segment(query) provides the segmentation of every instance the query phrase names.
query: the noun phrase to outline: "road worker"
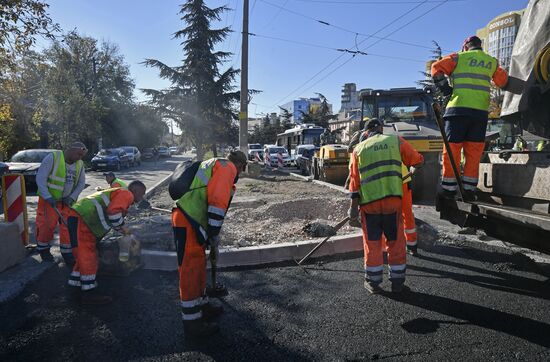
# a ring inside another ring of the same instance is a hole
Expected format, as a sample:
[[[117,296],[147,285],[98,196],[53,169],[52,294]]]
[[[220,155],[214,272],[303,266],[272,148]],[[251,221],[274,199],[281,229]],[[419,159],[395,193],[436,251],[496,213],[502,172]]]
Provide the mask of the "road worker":
[[[491,81],[498,87],[503,88],[507,86],[508,78],[506,71],[499,66],[497,59],[485,53],[481,48],[481,41],[476,35],[465,39],[461,52],[452,54],[432,63],[431,73],[435,83],[445,95],[451,95],[444,116],[446,134],[449,140],[455,164],[460,165],[461,150],[464,149],[465,159],[462,178],[467,199],[475,199],[475,191],[477,190],[479,165],[484,148],[485,137],[488,119],[488,110],[490,101]],[[443,154],[444,158],[441,183],[443,195],[447,197],[454,197],[458,186],[446,148],[444,148]],[[453,85],[452,89],[446,77],[451,78]]]
[[[127,184],[118,178],[116,176],[113,172],[108,172],[103,174],[105,177],[107,183],[109,184],[110,188],[116,188],[118,187],[127,188]]]
[[[56,227],[59,223],[60,247],[61,253],[67,265],[72,265],[74,262],[68,232],[55,209],[59,211],[65,221],[70,208],[77,199],[85,186],[85,173],[82,159],[87,153],[87,147],[82,142],[74,142],[64,151],[54,151],[44,158],[37,172],[36,179],[38,190],[38,204],[36,218],[36,232],[37,248],[42,259],[52,261],[53,259],[50,249]]]
[[[106,304],[111,302],[111,297],[98,294],[96,278],[98,267],[98,257],[97,244],[112,228],[125,235],[129,235],[130,231],[124,224],[124,219],[130,206],[141,201],[146,190],[145,185],[140,181],[133,181],[128,185],[128,189],[120,188],[113,188],[97,192],[80,200],[74,204],[67,220],[71,243],[76,258],[76,262],[70,275],[68,285],[79,288],[81,292],[81,299],[83,304]]]
[[[235,185],[241,172],[246,168],[247,158],[243,151],[235,150],[229,153],[227,159],[213,158],[202,162],[193,180],[189,191],[178,200],[172,214],[172,222],[178,261],[181,314],[186,335],[197,337],[211,335],[219,330],[219,325],[208,320],[222,313],[223,308],[209,300],[205,293],[206,283],[206,261],[205,248],[209,245],[211,253],[217,253],[219,242],[219,234],[232,197],[235,191]]]
[[[402,162],[406,166],[420,167],[423,163],[423,156],[402,138],[394,135],[383,135],[383,125],[377,120],[373,119],[367,124],[367,138],[356,146],[350,158],[350,181],[349,190],[352,199],[349,211],[350,225],[356,225],[360,216],[363,234],[365,263],[365,288],[371,293],[377,293],[382,291],[381,285],[383,272],[383,252],[385,248],[382,236],[386,237],[388,248],[388,262],[390,270],[390,280],[392,284],[392,292],[400,293],[404,290],[406,266],[406,254],[405,239],[403,227],[402,204],[403,189],[402,174]]]

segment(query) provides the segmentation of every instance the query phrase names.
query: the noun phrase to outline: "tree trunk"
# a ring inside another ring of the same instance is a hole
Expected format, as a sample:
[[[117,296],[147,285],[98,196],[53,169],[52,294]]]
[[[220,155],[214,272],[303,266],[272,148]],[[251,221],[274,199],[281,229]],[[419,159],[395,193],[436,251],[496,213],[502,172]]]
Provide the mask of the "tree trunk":
[[[217,150],[217,146],[218,145],[214,144],[211,146],[212,154],[213,152],[213,157],[217,158],[218,157]]]
[[[202,161],[204,157],[204,149],[202,144],[198,143],[196,147],[196,156],[198,161]]]

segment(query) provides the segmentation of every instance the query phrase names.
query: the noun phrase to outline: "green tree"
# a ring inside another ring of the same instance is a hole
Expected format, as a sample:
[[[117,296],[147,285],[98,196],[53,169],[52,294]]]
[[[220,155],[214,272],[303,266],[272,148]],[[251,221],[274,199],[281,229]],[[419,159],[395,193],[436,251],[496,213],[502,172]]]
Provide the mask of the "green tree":
[[[302,123],[312,123],[316,125],[324,128],[328,128],[330,120],[336,119],[337,115],[333,115],[328,104],[328,101],[324,95],[318,92],[317,94],[321,101],[321,105],[315,109],[310,109],[307,113],[303,111],[300,111],[302,115]]]
[[[48,5],[44,1],[34,0],[2,0],[0,4],[0,75],[4,72],[6,68],[15,67],[17,56],[26,52],[35,44],[36,37],[41,36],[54,40],[55,33],[59,31],[59,26],[52,21],[47,12]]]
[[[279,107],[281,111],[281,114],[279,118],[281,119],[281,126],[283,130],[289,129],[293,127],[292,122],[292,114],[286,109],[282,107]]]
[[[226,135],[226,130],[230,130],[232,121],[236,119],[234,104],[239,98],[239,93],[233,90],[233,80],[239,72],[231,67],[223,72],[219,71],[223,61],[231,55],[227,52],[216,51],[214,47],[230,33],[230,28],[213,29],[210,24],[214,21],[220,21],[220,15],[229,8],[223,6],[209,9],[204,0],[187,0],[180,8],[181,18],[187,26],[174,34],[174,38],[182,40],[183,50],[185,55],[181,66],[171,67],[158,60],[148,59],[144,62],[147,66],[158,68],[161,77],[170,81],[172,86],[164,90],[142,89],[150,98],[150,103],[159,109],[165,117],[170,118],[177,122],[186,136],[197,149],[197,157],[202,160],[205,147],[219,142],[220,135]]]
[[[81,36],[75,32],[71,32],[64,36],[64,41],[54,41],[52,45],[45,53],[48,69],[45,79],[45,119],[50,144],[55,147],[62,147],[71,140],[79,139],[86,143],[93,150],[98,138],[103,136],[105,144],[118,144],[131,126],[134,117],[132,96],[134,87],[129,70],[118,50],[117,46],[106,42],[99,44],[97,40],[90,37]]]

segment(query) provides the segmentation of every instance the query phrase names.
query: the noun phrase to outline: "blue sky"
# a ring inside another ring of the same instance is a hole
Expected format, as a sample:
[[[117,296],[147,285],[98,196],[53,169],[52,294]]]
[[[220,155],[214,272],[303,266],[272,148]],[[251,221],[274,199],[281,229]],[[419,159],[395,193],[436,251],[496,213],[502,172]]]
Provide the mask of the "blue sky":
[[[298,97],[315,96],[316,92],[324,94],[332,104],[335,111],[339,109],[342,84],[349,82],[357,83],[358,88],[384,88],[414,86],[424,68],[424,63],[430,56],[430,50],[394,42],[369,38],[361,34],[374,34],[379,37],[430,47],[433,39],[447,51],[459,50],[464,38],[475,33],[476,29],[483,27],[496,16],[507,11],[522,9],[527,5],[528,0],[451,0],[444,2],[405,0],[250,0],[250,32],[265,37],[251,37],[249,59],[249,87],[263,91],[252,99],[249,109],[250,116],[278,110],[276,106]],[[50,16],[65,30],[77,29],[80,33],[117,44],[129,65],[136,84],[136,97],[140,100],[146,99],[138,88],[163,88],[169,84],[159,79],[156,70],[147,68],[140,64],[146,58],[158,59],[170,65],[179,65],[184,56],[178,40],[172,39],[172,34],[185,26],[177,13],[183,0],[46,0],[50,5]],[[223,14],[218,26],[230,26],[234,31],[218,48],[235,53],[225,66],[240,67],[240,54],[243,0],[213,0],[206,2],[211,6],[226,5],[233,10]],[[353,56],[325,48],[363,49],[370,55]],[[322,46],[314,47],[265,38],[266,36]],[[319,24],[315,19],[327,22],[334,26]],[[335,62],[322,72],[331,62]],[[407,58],[402,60],[390,57]]]

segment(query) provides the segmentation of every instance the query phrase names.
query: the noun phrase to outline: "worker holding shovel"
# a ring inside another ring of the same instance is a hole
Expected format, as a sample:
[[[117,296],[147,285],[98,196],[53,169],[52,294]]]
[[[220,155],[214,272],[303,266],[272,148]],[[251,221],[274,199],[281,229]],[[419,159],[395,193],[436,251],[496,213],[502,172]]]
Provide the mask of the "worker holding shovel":
[[[172,223],[178,261],[181,314],[186,335],[194,337],[203,337],[216,333],[219,329],[218,325],[208,320],[222,313],[223,309],[221,305],[217,305],[210,301],[205,293],[206,285],[206,259],[205,248],[209,246],[214,271],[220,238],[219,234],[222,226],[231,200],[234,193],[239,174],[245,169],[247,162],[247,157],[241,150],[232,151],[226,159],[214,158],[201,162],[194,174],[189,187],[179,194],[176,203],[177,207],[172,211]],[[181,177],[187,178],[185,170]]]

